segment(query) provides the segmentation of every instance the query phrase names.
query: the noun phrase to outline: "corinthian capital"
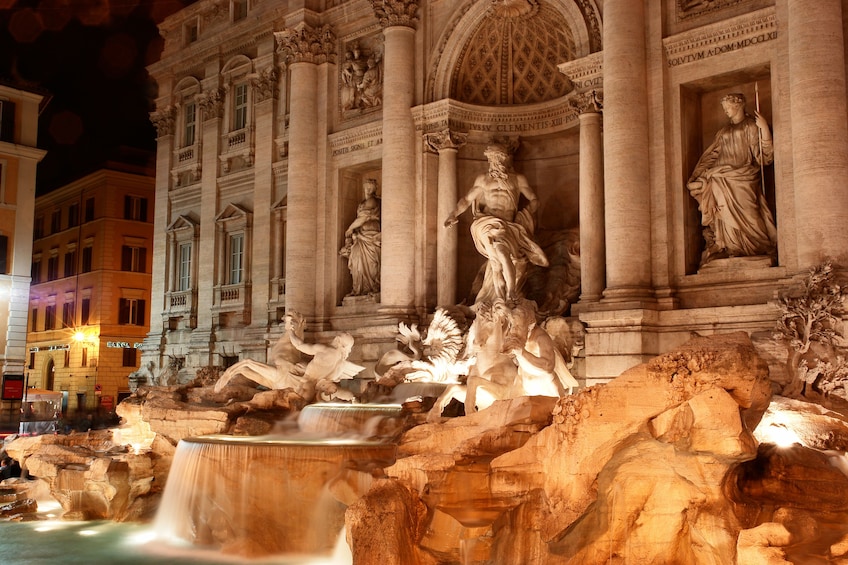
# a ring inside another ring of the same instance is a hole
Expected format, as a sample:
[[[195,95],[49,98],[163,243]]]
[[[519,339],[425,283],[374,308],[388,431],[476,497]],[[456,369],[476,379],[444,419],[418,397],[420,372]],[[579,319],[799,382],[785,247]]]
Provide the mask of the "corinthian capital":
[[[445,149],[458,149],[467,142],[468,133],[457,132],[449,129],[445,129],[440,131],[425,134],[424,139],[428,149],[433,152],[437,153]]]
[[[419,6],[419,0],[370,0],[373,9],[383,28],[397,26],[416,28],[418,23],[418,18],[417,14]]]
[[[176,112],[174,106],[168,106],[168,107],[150,114],[150,119],[157,131],[157,137],[162,137],[167,135],[171,135],[174,131],[175,117]]]
[[[336,37],[328,25],[315,29],[301,22],[293,28],[289,28],[274,33],[278,52],[282,53],[289,62],[311,62],[317,64],[328,62],[334,63],[336,56]]]
[[[250,77],[251,84],[254,89],[254,98],[257,103],[273,98],[277,97],[277,80],[280,72],[275,68],[267,68]]]
[[[199,106],[204,114],[204,119],[219,118],[223,116],[223,112],[224,92],[220,88],[198,94],[196,99]]]
[[[588,113],[600,113],[603,108],[603,90],[595,89],[585,92],[573,93],[569,96],[568,101],[569,105],[576,110],[579,114]]]

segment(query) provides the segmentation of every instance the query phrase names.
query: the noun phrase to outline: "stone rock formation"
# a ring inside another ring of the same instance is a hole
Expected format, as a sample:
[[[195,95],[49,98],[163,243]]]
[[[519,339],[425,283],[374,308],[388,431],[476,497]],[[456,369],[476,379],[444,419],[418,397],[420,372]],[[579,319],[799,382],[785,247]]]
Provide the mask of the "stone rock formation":
[[[399,460],[385,472],[403,485],[430,509],[431,523],[421,528],[417,561],[462,562],[462,546],[474,556],[468,563],[569,563],[648,562],[731,563],[735,557],[736,539],[742,528],[724,491],[725,478],[737,464],[757,457],[757,443],[749,431],[767,409],[771,391],[766,365],[757,355],[747,335],[742,333],[694,339],[676,350],[626,372],[615,380],[558,400],[538,397],[499,402],[478,414],[409,430],[400,441]],[[369,495],[349,510],[348,523],[368,522],[368,512],[379,512],[380,498]],[[359,550],[358,529],[352,528],[349,535],[355,563],[377,563]],[[517,404],[525,403],[523,419],[516,416]],[[413,504],[401,518],[417,513]],[[550,412],[540,405],[549,400]]]
[[[828,407],[801,400],[773,396],[767,366],[745,333],[694,338],[676,349],[629,370],[610,383],[586,388],[569,397],[520,397],[497,401],[491,407],[468,415],[426,424],[426,403],[407,403],[403,411],[418,411],[376,434],[396,446],[394,462],[346,468],[325,487],[329,497],[342,507],[353,564],[547,564],[654,563],[720,564],[844,562],[848,559],[848,411],[834,400]],[[118,407],[125,422],[118,431],[16,439],[5,447],[31,473],[47,482],[69,515],[85,518],[146,519],[160,496],[178,440],[202,434],[265,434],[274,419],[289,421],[304,408],[302,400],[286,391],[265,391],[236,380],[228,384],[227,402],[210,386],[141,388],[134,398]],[[255,557],[267,546],[247,538],[229,538],[219,519],[207,519],[195,512],[198,528],[232,551]],[[280,479],[276,463],[266,476],[250,479],[268,485]],[[149,445],[139,455],[117,444]],[[355,411],[347,411],[343,421],[362,419]],[[380,428],[360,422],[361,430]]]
[[[19,438],[6,445],[7,454],[22,462],[28,474],[47,484],[52,495],[62,506],[68,519],[106,519],[120,521],[151,519],[158,502],[159,485],[164,485],[170,461],[165,466],[159,465],[161,458],[154,450],[140,454],[132,453],[124,446],[114,444],[109,429],[64,435],[45,435]]]
[[[153,518],[168,476],[176,446],[181,439],[217,433],[245,435],[267,434],[281,421],[295,414],[305,405],[305,401],[291,390],[265,391],[246,380],[233,380],[223,391],[215,392],[212,385],[197,379],[190,384],[158,387],[139,387],[132,397],[119,404],[116,411],[123,421],[119,428],[66,434],[10,438],[5,445],[5,451],[21,463],[28,475],[47,485],[52,497],[61,503],[66,517],[80,519],[106,519],[118,521],[145,521]]]

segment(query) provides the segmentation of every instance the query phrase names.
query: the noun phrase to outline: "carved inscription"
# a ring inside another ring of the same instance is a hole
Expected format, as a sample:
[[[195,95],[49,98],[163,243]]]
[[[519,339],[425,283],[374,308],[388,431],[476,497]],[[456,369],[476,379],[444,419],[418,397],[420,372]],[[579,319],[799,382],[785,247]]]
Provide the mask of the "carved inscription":
[[[771,8],[747,16],[729,26],[715,27],[695,33],[686,33],[664,40],[667,63],[668,67],[672,67],[703,60],[710,57],[739,50],[773,40],[777,38],[777,27],[776,18]]]

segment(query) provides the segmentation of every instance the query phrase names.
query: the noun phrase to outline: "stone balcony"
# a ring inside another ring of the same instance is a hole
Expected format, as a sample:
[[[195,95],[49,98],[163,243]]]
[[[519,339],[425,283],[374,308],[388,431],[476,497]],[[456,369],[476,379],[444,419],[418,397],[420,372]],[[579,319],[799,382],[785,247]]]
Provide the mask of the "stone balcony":
[[[227,327],[235,325],[246,325],[250,323],[251,287],[249,283],[242,282],[237,284],[218,285],[214,287],[213,310],[213,324]]]

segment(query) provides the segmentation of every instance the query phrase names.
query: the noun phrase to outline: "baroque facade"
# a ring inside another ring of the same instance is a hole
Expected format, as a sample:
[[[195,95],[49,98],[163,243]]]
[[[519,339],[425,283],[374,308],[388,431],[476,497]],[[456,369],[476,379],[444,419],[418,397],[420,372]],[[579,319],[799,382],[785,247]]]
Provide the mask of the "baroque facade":
[[[151,328],[143,347],[143,363],[161,367],[178,358],[188,372],[207,365],[228,366],[241,358],[265,361],[268,343],[276,342],[285,311],[304,315],[310,335],[322,341],[339,331],[351,332],[357,343],[351,358],[366,365],[392,346],[398,322],[422,322],[438,306],[469,302],[482,261],[469,234],[469,218],[446,230],[444,220],[478,174],[487,170],[483,150],[494,141],[512,149],[512,166],[526,177],[539,198],[535,235],[552,259],[549,270],[538,274],[532,296],[549,313],[568,317],[580,326],[578,376],[590,382],[611,377],[686,340],[694,332],[770,332],[777,314],[773,299],[795,279],[827,257],[846,264],[848,203],[843,181],[848,163],[848,124],[843,3],[839,0],[610,1],[592,0],[337,0],[333,1],[199,0],[159,25],[166,44],[160,61],[148,67],[159,88],[153,120],[158,136]],[[721,110],[727,93],[743,93],[750,117],[759,112],[768,124],[758,142],[770,143],[770,159],[760,159],[757,205],[771,213],[776,229],[768,254],[721,253],[701,192],[696,200],[690,175],[728,117]],[[351,275],[340,251],[359,204],[365,179],[377,179],[381,221],[380,292],[351,297]]]

